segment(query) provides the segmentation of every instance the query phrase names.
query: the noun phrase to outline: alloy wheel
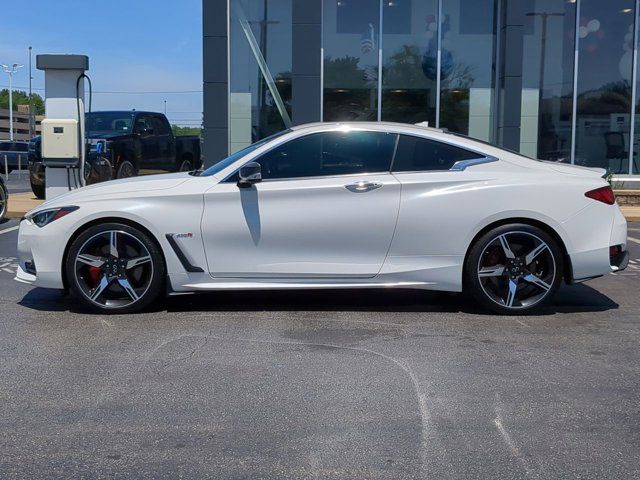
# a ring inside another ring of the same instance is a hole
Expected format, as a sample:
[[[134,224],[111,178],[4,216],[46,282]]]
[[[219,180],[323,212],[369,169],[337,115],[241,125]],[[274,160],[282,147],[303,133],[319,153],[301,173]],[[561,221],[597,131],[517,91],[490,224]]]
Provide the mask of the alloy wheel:
[[[7,194],[5,189],[1,186],[0,187],[0,220],[3,219],[6,214],[8,201],[7,203]]]
[[[132,163],[128,161],[124,161],[119,168],[118,173],[118,178],[125,178],[134,177],[135,175],[135,168]]]
[[[190,161],[188,160],[184,160],[181,164],[179,168],[179,172],[188,172],[193,170],[193,167]]]
[[[557,273],[556,261],[551,248],[547,243],[537,236],[531,233],[522,231],[514,231],[500,234],[488,242],[481,254],[477,269],[478,280],[486,296],[498,305],[511,309],[521,309],[531,307],[540,302],[552,291]]]
[[[79,250],[75,259],[75,273],[76,281],[82,293],[89,301],[103,308],[114,309],[127,307],[142,298],[150,287],[153,277],[153,262],[150,252],[144,244],[134,236],[124,231],[108,230],[94,235],[85,242]]]

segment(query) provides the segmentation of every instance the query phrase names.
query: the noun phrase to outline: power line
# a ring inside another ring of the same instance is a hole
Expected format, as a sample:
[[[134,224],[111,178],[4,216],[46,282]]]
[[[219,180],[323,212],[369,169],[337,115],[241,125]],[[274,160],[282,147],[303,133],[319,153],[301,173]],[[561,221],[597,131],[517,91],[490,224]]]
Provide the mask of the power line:
[[[93,91],[94,94],[139,94],[188,94],[203,93],[203,90],[175,90],[173,91]],[[27,90],[27,87],[21,86],[13,86],[13,90]],[[45,88],[38,88],[32,87],[32,90],[45,91]],[[8,85],[0,85],[0,88],[8,88]]]

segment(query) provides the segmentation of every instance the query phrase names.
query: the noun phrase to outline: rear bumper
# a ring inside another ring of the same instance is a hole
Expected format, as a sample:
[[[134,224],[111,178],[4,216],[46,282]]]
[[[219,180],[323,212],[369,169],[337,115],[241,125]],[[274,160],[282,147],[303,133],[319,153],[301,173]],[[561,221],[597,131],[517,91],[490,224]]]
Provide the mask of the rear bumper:
[[[595,201],[592,205],[563,225],[570,234],[573,240],[572,247],[568,249],[571,262],[573,281],[580,281],[619,271],[626,267],[627,257],[627,223],[618,205],[606,205]],[[611,258],[610,251],[611,246],[620,246],[621,250],[617,258]]]

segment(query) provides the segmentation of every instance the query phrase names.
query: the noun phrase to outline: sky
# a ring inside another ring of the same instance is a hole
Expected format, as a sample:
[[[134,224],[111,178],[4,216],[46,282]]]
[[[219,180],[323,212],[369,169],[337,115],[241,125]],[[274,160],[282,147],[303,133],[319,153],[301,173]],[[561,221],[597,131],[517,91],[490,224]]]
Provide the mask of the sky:
[[[165,99],[167,103],[167,115],[172,123],[180,125],[199,125],[202,119],[202,0],[22,0],[18,1],[0,0],[2,19],[0,23],[0,63],[9,64],[17,63],[25,65],[14,76],[14,89],[28,89],[29,46],[33,47],[32,75],[34,92],[44,96],[44,73],[35,68],[35,55],[47,53],[63,53],[84,54],[89,56],[89,72],[94,90],[92,110],[133,109],[163,112]],[[4,73],[0,78],[0,89],[8,87],[8,77]],[[133,93],[107,93],[103,92],[137,92]]]

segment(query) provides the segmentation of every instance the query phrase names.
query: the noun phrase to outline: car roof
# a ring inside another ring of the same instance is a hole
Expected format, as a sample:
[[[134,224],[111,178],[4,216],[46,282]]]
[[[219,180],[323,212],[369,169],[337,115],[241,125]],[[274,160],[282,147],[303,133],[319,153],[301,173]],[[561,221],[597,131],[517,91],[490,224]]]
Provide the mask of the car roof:
[[[159,115],[163,115],[163,114],[159,112],[155,112],[139,110],[106,110],[102,111],[96,111],[88,112],[86,113],[99,114],[142,114]]]
[[[441,129],[426,126],[424,123],[418,124],[410,124],[395,122],[373,122],[369,121],[363,122],[322,122],[312,123],[295,126],[290,129],[293,132],[300,132],[307,131],[312,132],[317,131],[346,128],[346,129],[363,130],[382,131],[419,136],[438,141],[488,155],[494,156],[499,158],[504,155],[507,151],[489,143],[474,139],[470,137]]]
[[[346,127],[357,129],[371,129],[375,130],[386,129],[396,132],[405,131],[413,131],[439,133],[448,133],[444,130],[427,126],[426,123],[416,124],[411,124],[396,122],[383,122],[361,121],[355,121],[353,122],[318,122],[299,125],[290,128],[293,130],[313,129],[318,128],[326,128],[327,126]]]

